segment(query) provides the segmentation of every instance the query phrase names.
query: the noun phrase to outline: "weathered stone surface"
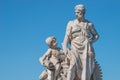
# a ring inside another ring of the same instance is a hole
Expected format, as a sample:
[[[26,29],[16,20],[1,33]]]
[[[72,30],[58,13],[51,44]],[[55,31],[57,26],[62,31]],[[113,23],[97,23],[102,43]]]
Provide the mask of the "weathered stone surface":
[[[80,4],[75,6],[76,19],[74,20],[69,21],[67,26],[66,31],[65,37],[62,44],[63,50],[57,47],[56,37],[52,36],[47,38],[46,41],[46,42],[49,47],[49,48],[45,54],[40,58],[40,61],[43,66],[47,67],[47,70],[43,71],[41,75],[40,76],[40,80],[102,80],[101,75],[101,70],[99,65],[95,59],[95,55],[94,49],[92,46],[92,45],[99,37],[99,36],[95,28],[94,27],[93,23],[85,19],[84,15],[85,15],[86,10],[84,6],[85,5]],[[68,44],[70,44],[70,48],[68,48]]]

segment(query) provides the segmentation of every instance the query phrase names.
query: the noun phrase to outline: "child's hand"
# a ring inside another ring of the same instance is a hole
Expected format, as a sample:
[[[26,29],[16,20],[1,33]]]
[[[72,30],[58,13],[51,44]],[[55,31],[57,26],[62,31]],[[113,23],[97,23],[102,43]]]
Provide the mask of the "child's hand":
[[[49,63],[49,67],[53,67],[54,66],[53,63]]]
[[[53,63],[50,62],[48,66],[48,69],[53,70],[56,68],[54,66]]]

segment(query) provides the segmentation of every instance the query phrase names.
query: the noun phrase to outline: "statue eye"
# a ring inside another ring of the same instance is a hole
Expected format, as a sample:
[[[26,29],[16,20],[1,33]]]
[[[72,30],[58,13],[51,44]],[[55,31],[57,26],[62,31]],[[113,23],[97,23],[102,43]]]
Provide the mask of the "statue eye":
[[[51,43],[55,43],[56,41],[54,38]]]

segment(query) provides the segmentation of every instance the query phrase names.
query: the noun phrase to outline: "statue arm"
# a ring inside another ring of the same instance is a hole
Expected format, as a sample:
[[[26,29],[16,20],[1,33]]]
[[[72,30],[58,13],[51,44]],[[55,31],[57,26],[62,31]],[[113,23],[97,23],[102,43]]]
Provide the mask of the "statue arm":
[[[51,55],[51,49],[48,49],[46,53],[39,59],[40,63],[44,66],[46,66],[45,63],[46,58],[49,58]]]
[[[60,60],[61,62],[65,60],[66,56],[64,52],[62,51],[64,50],[60,50]]]
[[[92,42],[92,43],[98,40],[99,36],[99,35],[95,29],[93,24],[91,23],[89,23],[90,29],[91,35],[92,33],[92,39],[91,37],[90,42]]]
[[[67,49],[68,44],[70,41],[71,29],[71,20],[70,23],[69,21],[66,29],[66,32],[63,43],[62,42],[63,51],[66,55],[67,53],[67,51],[68,47]]]

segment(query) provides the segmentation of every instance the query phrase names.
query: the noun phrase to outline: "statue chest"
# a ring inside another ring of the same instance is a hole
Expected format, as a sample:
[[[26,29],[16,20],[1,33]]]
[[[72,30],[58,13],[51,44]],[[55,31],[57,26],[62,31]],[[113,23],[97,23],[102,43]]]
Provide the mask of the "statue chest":
[[[81,24],[76,24],[72,25],[71,33],[73,38],[76,37],[80,36],[79,37],[81,36],[82,37],[86,36],[84,37],[89,36],[90,36],[90,30],[88,25],[86,24],[88,23],[83,23]]]

